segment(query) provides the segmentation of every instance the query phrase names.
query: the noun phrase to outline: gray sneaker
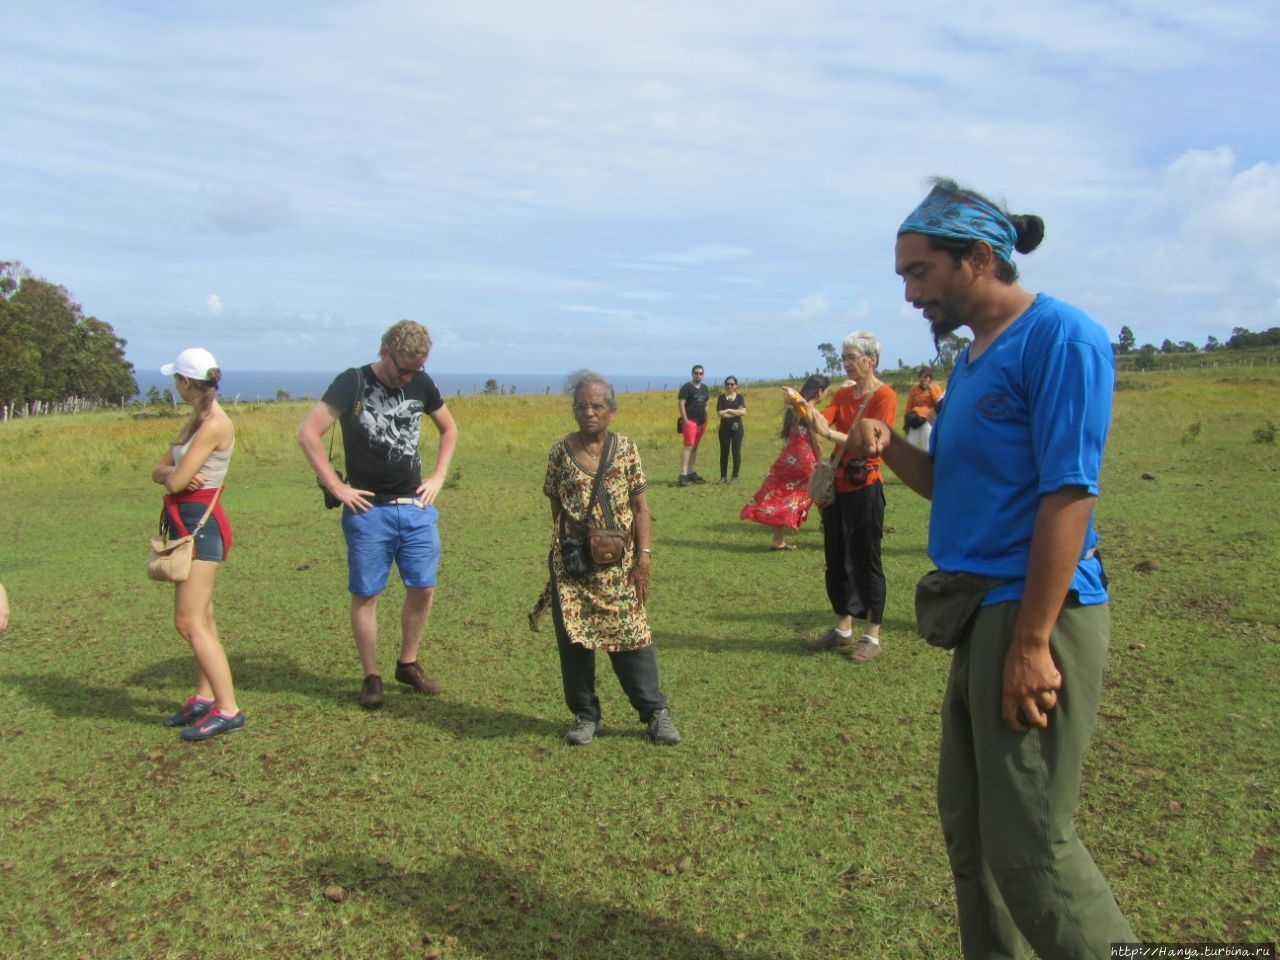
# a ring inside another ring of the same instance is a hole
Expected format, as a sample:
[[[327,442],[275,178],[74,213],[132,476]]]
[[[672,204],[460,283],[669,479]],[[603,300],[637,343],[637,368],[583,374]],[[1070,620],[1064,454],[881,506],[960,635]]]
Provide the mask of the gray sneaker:
[[[572,746],[584,746],[591,742],[595,734],[600,732],[603,728],[603,723],[584,718],[578,718],[565,736],[565,744]]]
[[[673,745],[681,742],[681,736],[671,719],[669,709],[664,707],[654,712],[647,724],[646,735],[651,743],[664,745]]]
[[[864,635],[851,650],[846,651],[845,655],[851,660],[858,663],[863,663],[874,659],[881,654],[881,644],[868,635]]]

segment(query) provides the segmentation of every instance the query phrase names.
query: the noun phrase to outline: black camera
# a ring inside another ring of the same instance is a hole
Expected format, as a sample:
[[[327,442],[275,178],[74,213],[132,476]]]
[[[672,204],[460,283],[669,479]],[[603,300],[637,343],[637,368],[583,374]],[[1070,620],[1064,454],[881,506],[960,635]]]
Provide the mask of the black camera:
[[[860,487],[866,484],[868,477],[868,469],[865,460],[850,460],[845,465],[845,472],[847,481],[852,485],[856,487]]]
[[[318,477],[316,477],[317,486],[322,490],[324,505],[327,509],[333,509],[343,506],[342,502],[335,496],[334,496]],[[345,478],[342,473],[338,472],[337,475],[340,481],[345,482]]]
[[[583,540],[568,538],[561,538],[561,550],[562,564],[567,575],[575,579],[581,579],[587,576],[592,570],[592,564],[588,550],[587,543]]]

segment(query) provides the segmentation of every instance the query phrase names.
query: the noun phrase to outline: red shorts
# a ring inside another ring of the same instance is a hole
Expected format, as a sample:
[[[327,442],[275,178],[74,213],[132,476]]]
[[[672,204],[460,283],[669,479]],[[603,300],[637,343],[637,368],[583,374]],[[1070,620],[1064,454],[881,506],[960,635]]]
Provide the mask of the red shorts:
[[[683,428],[683,442],[684,446],[698,446],[706,430],[707,426],[707,422],[697,423],[685,418]]]

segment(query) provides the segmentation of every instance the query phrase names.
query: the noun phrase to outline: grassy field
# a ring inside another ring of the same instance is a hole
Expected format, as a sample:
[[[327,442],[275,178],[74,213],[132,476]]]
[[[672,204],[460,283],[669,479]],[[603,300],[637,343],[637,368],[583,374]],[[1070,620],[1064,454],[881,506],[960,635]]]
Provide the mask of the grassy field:
[[[770,390],[749,390],[743,483],[676,489],[678,450],[672,394],[623,394],[614,427],[640,443],[655,517],[651,617],[682,746],[651,748],[603,660],[599,683],[608,731],[587,749],[568,749],[553,636],[529,632],[525,615],[544,582],[550,513],[540,492],[547,448],[573,425],[564,397],[465,397],[449,402],[463,432],[450,481],[440,500],[445,561],[422,659],[446,690],[433,700],[393,690],[379,713],[358,708],[359,671],[349,635],[341,535],[291,437],[306,405],[278,403],[233,408],[239,439],[226,499],[237,543],[221,574],[215,602],[249,730],[204,744],[184,744],[158,721],[191,691],[193,662],[171,623],[171,589],[143,578],[144,549],[160,504],[148,473],[178,421],[102,414],[0,423],[0,569],[15,611],[0,650],[0,956],[20,958],[690,958],[920,958],[958,955],[949,872],[933,806],[937,711],[949,658],[913,636],[912,584],[925,569],[926,504],[890,480],[885,557],[890,586],[885,654],[868,666],[805,651],[804,640],[829,626],[817,523],[800,532],[796,553],[769,553],[769,531],[736,519],[778,449],[779,404]],[[1280,743],[1275,692],[1280,683],[1278,450],[1273,433],[1280,369],[1251,368],[1123,375],[1098,516],[1114,597],[1115,638],[1099,730],[1089,760],[1079,826],[1139,937],[1155,941],[1280,940]],[[392,588],[381,608],[383,675],[393,664],[400,589]],[[709,436],[698,470],[714,477],[717,449]]]

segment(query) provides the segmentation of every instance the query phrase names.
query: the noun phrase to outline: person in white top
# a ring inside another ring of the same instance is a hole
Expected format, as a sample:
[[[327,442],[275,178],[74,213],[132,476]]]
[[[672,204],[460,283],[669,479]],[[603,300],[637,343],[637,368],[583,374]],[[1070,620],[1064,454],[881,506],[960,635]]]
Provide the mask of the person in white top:
[[[165,726],[183,726],[182,739],[201,740],[245,728],[245,719],[236,701],[230,667],[219,636],[211,598],[219,566],[231,548],[231,528],[219,496],[235,442],[234,426],[216,399],[221,372],[212,354],[200,347],[183,350],[175,362],[161,367],[162,374],[173,375],[177,392],[194,410],[161,460],[152,468],[152,481],[165,487],[165,522],[172,537],[195,533],[195,553],[187,579],[175,584],[174,619],[176,629],[191,646],[198,670],[196,691],[179,710],[164,720]]]

